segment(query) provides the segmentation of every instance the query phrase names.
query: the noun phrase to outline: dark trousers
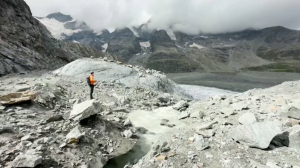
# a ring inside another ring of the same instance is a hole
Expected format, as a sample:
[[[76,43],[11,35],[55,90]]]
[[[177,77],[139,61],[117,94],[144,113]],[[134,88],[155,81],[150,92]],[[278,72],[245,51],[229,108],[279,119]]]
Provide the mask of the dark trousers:
[[[90,99],[93,99],[93,93],[95,85],[90,85]]]

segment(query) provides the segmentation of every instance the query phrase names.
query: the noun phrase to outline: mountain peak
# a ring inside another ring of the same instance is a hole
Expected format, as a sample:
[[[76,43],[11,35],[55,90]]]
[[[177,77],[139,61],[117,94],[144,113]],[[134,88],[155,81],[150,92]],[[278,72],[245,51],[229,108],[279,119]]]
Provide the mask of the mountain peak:
[[[60,22],[66,22],[74,20],[73,19],[70,15],[66,15],[59,12],[55,13],[53,13],[46,16],[47,18],[52,19],[52,18],[55,19]]]

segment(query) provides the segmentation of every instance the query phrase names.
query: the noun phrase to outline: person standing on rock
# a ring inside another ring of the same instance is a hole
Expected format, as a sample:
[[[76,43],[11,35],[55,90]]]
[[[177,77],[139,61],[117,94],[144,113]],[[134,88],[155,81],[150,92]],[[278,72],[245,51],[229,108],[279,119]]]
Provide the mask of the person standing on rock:
[[[94,72],[91,72],[91,73],[88,78],[88,82],[90,87],[90,99],[93,99],[93,93],[96,81],[95,79],[94,81]]]

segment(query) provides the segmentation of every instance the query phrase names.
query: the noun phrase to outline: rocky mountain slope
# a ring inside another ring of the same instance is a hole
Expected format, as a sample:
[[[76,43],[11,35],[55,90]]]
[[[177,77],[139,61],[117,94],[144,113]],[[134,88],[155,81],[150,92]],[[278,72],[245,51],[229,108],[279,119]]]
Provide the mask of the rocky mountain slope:
[[[99,32],[95,32],[91,30],[77,29],[80,32],[64,33],[72,29],[65,29],[61,34],[66,41],[77,42],[87,45],[111,54],[119,61],[142,66],[170,73],[175,72],[190,72],[194,71],[207,72],[234,72],[248,70],[259,70],[293,72],[300,72],[298,65],[299,61],[299,31],[295,30],[291,30],[280,26],[267,28],[260,30],[247,30],[233,33],[213,34],[206,34],[190,35],[180,32],[173,31],[172,29],[162,30],[152,30],[147,28],[147,24],[144,24],[139,27],[135,27],[118,29],[111,33],[106,30]],[[41,21],[51,30],[51,24]],[[69,22],[60,22],[65,25]]]
[[[53,69],[65,64],[78,58],[94,56],[95,57],[103,57],[104,54],[95,49],[73,43],[69,43],[57,40],[51,34],[46,28],[45,26],[32,16],[30,9],[23,0],[4,0],[0,2],[0,50],[0,75],[5,75],[9,73],[18,73],[38,69]]]

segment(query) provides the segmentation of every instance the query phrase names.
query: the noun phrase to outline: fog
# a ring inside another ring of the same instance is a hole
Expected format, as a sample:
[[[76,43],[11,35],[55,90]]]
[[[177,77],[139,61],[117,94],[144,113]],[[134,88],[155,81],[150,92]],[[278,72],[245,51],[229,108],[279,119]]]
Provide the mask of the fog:
[[[250,28],[258,29],[273,26],[282,26],[293,29],[300,29],[300,0],[25,0],[30,7],[34,16],[45,16],[54,12],[60,12],[71,15],[74,18],[86,22],[92,28],[98,31],[106,28],[111,29],[132,26],[138,26],[150,20],[149,28],[164,29],[170,27],[175,30],[179,30],[190,34],[201,33],[218,33],[239,31]]]

